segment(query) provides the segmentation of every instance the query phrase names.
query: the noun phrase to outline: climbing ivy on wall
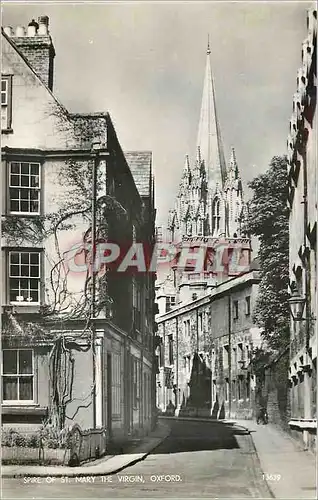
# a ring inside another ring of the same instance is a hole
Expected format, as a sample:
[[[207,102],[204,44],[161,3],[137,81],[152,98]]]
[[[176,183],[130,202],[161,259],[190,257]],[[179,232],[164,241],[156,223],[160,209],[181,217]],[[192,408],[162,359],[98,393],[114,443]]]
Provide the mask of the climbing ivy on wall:
[[[259,255],[261,280],[254,316],[254,320],[258,326],[262,328],[262,335],[269,348],[276,350],[284,349],[289,341],[289,319],[288,296],[289,270],[289,212],[287,206],[288,187],[287,182],[287,156],[274,156],[271,161],[267,171],[250,182],[249,186],[253,191],[253,196],[248,205],[248,212],[245,231],[258,237],[260,242]]]
[[[64,428],[66,417],[73,418],[66,414],[67,406],[73,399],[74,361],[72,350],[82,351],[92,349],[92,273],[89,268],[91,257],[88,247],[92,240],[92,173],[93,165],[91,161],[76,162],[69,160],[57,172],[56,191],[54,195],[58,210],[41,215],[35,215],[31,217],[21,217],[8,215],[2,216],[2,236],[10,246],[21,247],[26,242],[30,245],[42,245],[48,238],[52,239],[54,246],[53,256],[44,248],[45,258],[50,268],[49,277],[44,283],[46,299],[38,314],[33,316],[33,321],[27,321],[8,307],[4,317],[4,339],[9,345],[45,342],[51,346],[49,356],[50,390],[50,412],[48,423],[60,429]],[[82,291],[75,293],[69,288],[69,269],[66,264],[67,256],[61,245],[65,231],[75,229],[79,226],[84,229],[79,253],[84,252],[87,269]],[[127,223],[127,214],[125,208],[113,197],[106,194],[106,186],[96,201],[96,239],[106,241],[108,236],[109,224]],[[112,301],[108,294],[106,276],[99,275],[96,280],[98,293],[95,305],[95,315],[109,307]],[[75,319],[81,320],[84,326],[75,338],[70,339],[69,321]],[[91,394],[79,401],[79,407],[91,404]],[[100,170],[97,177],[97,192],[101,192],[103,184]],[[52,334],[53,326],[59,333]]]

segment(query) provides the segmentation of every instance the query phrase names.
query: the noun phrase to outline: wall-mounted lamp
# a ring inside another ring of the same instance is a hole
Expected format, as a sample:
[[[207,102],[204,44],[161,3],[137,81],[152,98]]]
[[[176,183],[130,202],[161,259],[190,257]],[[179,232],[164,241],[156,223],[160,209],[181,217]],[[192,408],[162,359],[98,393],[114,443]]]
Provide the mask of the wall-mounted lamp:
[[[289,300],[289,306],[290,312],[294,321],[301,321],[306,318],[303,318],[303,314],[306,301],[306,297],[302,297],[297,291],[294,291],[290,297]]]

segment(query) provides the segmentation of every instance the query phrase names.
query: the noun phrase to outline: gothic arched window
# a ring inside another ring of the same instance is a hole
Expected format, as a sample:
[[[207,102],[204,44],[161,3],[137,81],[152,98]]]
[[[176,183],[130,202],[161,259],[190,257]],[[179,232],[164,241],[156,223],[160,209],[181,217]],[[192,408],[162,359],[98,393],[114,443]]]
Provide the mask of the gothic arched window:
[[[215,198],[213,202],[212,209],[212,233],[218,232],[220,229],[220,200],[217,198]]]

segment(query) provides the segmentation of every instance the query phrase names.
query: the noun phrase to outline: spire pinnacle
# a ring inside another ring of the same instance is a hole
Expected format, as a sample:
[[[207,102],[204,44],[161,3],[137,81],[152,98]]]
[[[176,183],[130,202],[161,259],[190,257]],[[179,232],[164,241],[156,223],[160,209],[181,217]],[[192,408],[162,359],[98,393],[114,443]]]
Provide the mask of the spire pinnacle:
[[[235,169],[237,166],[236,156],[234,147],[232,145],[231,149],[230,164],[230,168]]]
[[[206,59],[206,66],[204,80],[202,100],[197,139],[197,152],[200,148],[200,159],[204,162],[207,176],[208,188],[213,192],[217,183],[222,188],[226,177],[226,163],[225,161],[219,123],[217,118],[215,93],[214,84],[211,67],[210,52],[210,45],[208,39],[208,49]]]
[[[211,54],[210,45],[209,35],[208,33],[208,37],[207,50],[207,55],[210,55]]]
[[[190,173],[190,168],[189,157],[187,154],[185,157],[185,162],[183,172],[183,176],[188,176]]]

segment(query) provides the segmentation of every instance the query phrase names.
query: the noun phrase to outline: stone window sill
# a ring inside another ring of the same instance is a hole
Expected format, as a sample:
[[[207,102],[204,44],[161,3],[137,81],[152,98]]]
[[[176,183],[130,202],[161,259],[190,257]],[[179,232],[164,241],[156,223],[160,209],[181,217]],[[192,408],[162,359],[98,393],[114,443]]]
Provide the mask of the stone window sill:
[[[35,403],[28,404],[23,406],[23,405],[11,405],[4,403],[2,403],[2,414],[5,415],[22,414],[20,413],[27,414],[41,414],[45,415],[47,411],[47,407],[41,407],[39,404]]]
[[[296,427],[302,429],[316,429],[317,427],[317,420],[315,419],[293,419],[289,421],[288,424],[291,427]]]

